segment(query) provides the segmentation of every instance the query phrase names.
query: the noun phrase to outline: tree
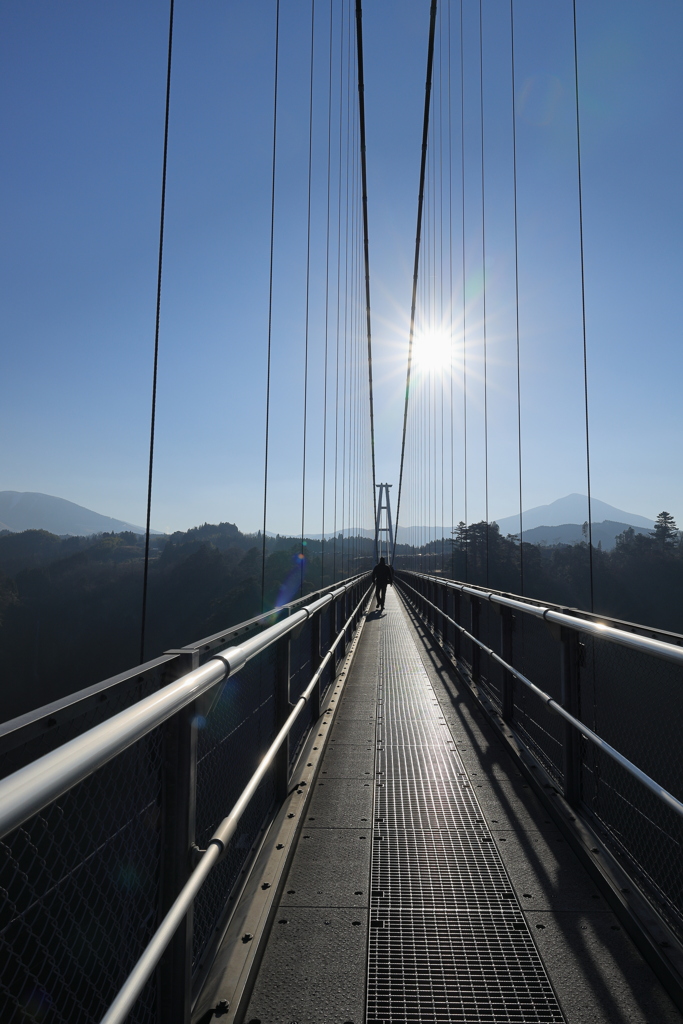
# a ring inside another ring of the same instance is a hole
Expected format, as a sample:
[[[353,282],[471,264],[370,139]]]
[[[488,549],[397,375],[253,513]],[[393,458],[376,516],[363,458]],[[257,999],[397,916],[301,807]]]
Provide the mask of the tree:
[[[468,542],[468,534],[467,527],[464,521],[461,520],[455,529],[450,532],[454,535],[451,541],[459,551],[464,551]]]
[[[678,529],[673,516],[665,511],[661,511],[656,519],[653,534],[654,538],[662,545],[674,542],[678,535]]]

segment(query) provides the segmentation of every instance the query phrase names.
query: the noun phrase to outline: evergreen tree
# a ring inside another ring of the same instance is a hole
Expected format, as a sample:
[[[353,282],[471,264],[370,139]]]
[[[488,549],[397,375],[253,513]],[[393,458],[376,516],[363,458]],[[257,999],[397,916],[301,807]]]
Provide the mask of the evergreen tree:
[[[673,516],[666,511],[662,511],[656,518],[653,535],[660,544],[664,545],[675,541],[678,535],[678,529]]]

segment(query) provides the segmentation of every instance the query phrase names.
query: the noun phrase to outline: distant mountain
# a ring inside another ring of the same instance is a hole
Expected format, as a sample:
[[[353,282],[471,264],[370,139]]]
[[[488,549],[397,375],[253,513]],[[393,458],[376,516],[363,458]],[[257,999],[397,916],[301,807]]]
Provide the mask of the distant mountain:
[[[559,544],[576,544],[586,540],[580,524],[562,524],[557,526],[539,526],[524,532],[524,540],[529,543],[545,546],[551,546]],[[615,547],[617,536],[630,528],[630,524],[606,520],[600,523],[592,522],[592,540],[594,547],[601,545],[604,550],[610,550]],[[649,535],[650,531],[642,527],[632,527],[635,532]]]
[[[549,504],[532,508],[523,512],[523,521],[524,539],[532,541],[529,532],[541,526],[554,527],[565,526],[569,524],[581,524],[587,520],[587,496],[578,494],[571,494]],[[592,519],[595,524],[606,521],[647,529],[652,529],[654,525],[653,521],[617,508],[595,498],[591,498]],[[502,535],[519,533],[519,515],[514,515],[496,520]]]
[[[374,529],[352,528],[346,528],[342,531],[340,528],[335,535],[334,531],[330,533],[325,533],[324,538],[327,541],[332,540],[337,536],[343,535],[345,537],[359,537],[374,538]],[[306,537],[310,539],[319,540],[323,539],[323,534],[311,534],[307,533]],[[267,530],[268,536],[275,536],[277,535]],[[278,536],[285,537],[285,533]]]
[[[57,535],[86,536],[99,533],[129,531],[139,534],[145,533],[144,528],[97,513],[70,501],[58,497],[35,492],[1,491],[0,496],[0,529],[4,528],[14,532],[21,532],[28,529],[44,530]]]
[[[443,537],[451,539],[452,533],[452,527],[449,525],[437,526],[399,526],[397,536],[397,543],[420,546]]]

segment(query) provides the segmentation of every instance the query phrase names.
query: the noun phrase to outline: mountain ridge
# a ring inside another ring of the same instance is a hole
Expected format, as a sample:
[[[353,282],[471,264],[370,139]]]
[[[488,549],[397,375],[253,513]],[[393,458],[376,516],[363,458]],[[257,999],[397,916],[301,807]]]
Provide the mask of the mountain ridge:
[[[16,533],[29,529],[45,530],[59,536],[88,536],[100,533],[117,533],[129,531],[138,534],[145,534],[145,528],[98,513],[63,498],[38,492],[0,491],[0,527]]]
[[[528,531],[540,527],[556,527],[576,523],[581,524],[588,519],[588,499],[586,495],[571,493],[548,504],[535,507],[522,511],[522,523],[525,540]],[[625,524],[651,530],[654,526],[654,521],[647,518],[615,507],[596,498],[591,498],[591,507],[592,519],[594,523],[606,521]],[[501,534],[519,534],[519,514],[496,519]]]

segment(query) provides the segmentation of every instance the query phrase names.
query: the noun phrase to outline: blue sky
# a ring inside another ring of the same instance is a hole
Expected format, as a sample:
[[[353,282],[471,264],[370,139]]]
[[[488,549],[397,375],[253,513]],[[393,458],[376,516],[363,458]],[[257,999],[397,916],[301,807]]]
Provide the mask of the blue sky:
[[[3,150],[1,160],[3,358],[0,382],[0,489],[44,491],[128,521],[144,522],[168,8],[163,2],[100,4],[27,0],[0,10]],[[261,503],[267,294],[274,1],[177,0],[171,117],[153,524],[158,529],[186,528],[204,521],[231,520],[246,530],[258,528]],[[587,321],[593,493],[609,503],[653,518],[664,507],[683,520],[683,491],[678,454],[681,443],[683,168],[683,7],[675,0],[578,0]],[[585,488],[582,361],[573,105],[573,61],[570,0],[515,0],[517,51],[520,314],[522,365],[524,497],[527,508]],[[364,21],[378,478],[397,482],[428,19],[428,0],[366,0]],[[307,137],[307,57],[310,5],[302,0],[282,0],[282,52],[275,255],[272,530],[297,532],[299,524]],[[504,0],[484,0],[490,516],[510,516],[516,509],[515,390],[508,9]],[[311,423],[319,421],[325,194],[325,34],[330,5],[318,0],[312,215]],[[480,217],[477,61],[478,2],[464,0],[465,43],[467,293],[472,325],[477,323]],[[483,516],[481,387],[472,373],[468,457],[470,519]],[[319,488],[320,438],[313,429],[309,477],[312,496]],[[307,530],[320,529],[313,497]],[[477,337],[472,331],[472,367],[477,365]]]

